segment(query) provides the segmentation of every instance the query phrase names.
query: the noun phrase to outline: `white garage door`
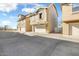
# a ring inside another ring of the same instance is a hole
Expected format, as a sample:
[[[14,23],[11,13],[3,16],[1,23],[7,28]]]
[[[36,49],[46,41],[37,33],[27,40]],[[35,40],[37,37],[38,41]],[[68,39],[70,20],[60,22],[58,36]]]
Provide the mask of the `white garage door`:
[[[21,32],[24,33],[25,32],[25,28],[21,28]]]
[[[77,23],[76,23],[72,25],[72,35],[75,36],[79,36],[79,24]]]
[[[35,27],[35,32],[44,33],[46,33],[45,25],[40,25]]]
[[[46,33],[46,30],[44,29],[39,29],[41,28],[37,29],[39,28],[35,28],[35,32],[44,33]]]

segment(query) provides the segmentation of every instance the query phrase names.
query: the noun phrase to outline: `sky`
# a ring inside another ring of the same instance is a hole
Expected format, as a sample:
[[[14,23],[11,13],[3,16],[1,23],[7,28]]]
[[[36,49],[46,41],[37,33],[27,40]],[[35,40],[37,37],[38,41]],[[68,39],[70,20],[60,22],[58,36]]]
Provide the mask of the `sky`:
[[[56,7],[58,14],[57,21],[58,19],[58,26],[61,27],[62,19],[62,14],[61,7],[59,3],[54,4],[56,5]]]
[[[22,4],[24,3],[20,4],[16,3],[17,4],[12,4],[8,3],[10,4],[6,3],[0,3],[0,26],[4,26],[7,25],[12,28],[16,29],[17,27],[18,15],[21,14],[26,15],[32,12],[35,12],[38,8],[42,7],[46,7],[50,4],[48,3],[29,3],[31,4],[27,3],[29,4],[26,3]],[[58,15],[58,23],[61,23],[61,11],[60,4],[57,3],[55,4],[57,9]]]

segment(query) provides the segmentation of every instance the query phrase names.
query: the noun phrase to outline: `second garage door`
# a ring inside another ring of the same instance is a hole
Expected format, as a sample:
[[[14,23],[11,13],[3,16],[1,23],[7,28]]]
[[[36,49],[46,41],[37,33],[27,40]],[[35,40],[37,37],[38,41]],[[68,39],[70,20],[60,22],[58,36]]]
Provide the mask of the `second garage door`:
[[[71,27],[70,31],[72,34],[72,36],[79,36],[79,23],[73,23],[71,24],[70,25],[70,29]]]

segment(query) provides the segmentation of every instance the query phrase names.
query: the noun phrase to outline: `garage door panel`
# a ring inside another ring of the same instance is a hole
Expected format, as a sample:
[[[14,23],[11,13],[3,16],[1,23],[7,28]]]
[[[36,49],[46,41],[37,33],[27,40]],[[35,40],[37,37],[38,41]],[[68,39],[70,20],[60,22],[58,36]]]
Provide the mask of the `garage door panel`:
[[[47,31],[44,29],[37,29],[36,27],[35,32],[42,32],[42,33]]]
[[[21,28],[21,32],[25,32],[25,28]]]
[[[35,27],[35,32],[43,32],[41,33],[46,32],[46,30],[45,25],[39,25]]]
[[[72,27],[72,35],[75,36],[79,36],[79,23],[73,23],[71,27]]]

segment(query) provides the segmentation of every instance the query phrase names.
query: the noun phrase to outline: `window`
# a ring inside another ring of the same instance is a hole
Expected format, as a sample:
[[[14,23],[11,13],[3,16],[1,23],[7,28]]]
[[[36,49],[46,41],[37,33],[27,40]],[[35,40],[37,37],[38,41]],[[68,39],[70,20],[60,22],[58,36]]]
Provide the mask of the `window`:
[[[42,19],[42,13],[40,13],[39,16],[40,19]]]
[[[73,3],[72,6],[72,12],[76,12],[79,11],[79,3]]]

